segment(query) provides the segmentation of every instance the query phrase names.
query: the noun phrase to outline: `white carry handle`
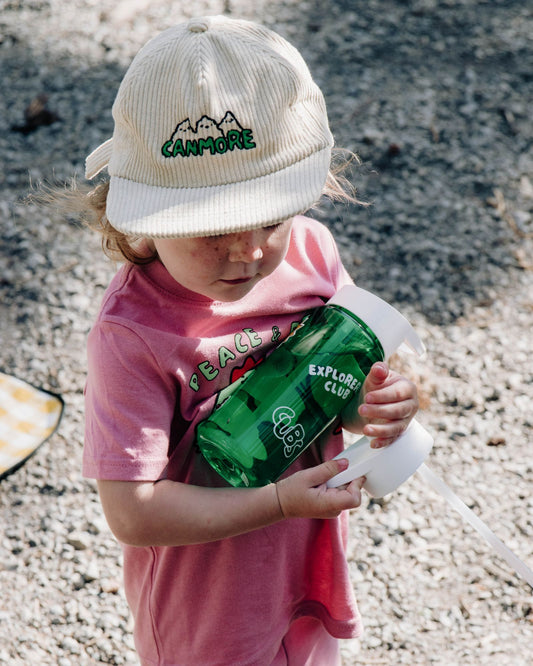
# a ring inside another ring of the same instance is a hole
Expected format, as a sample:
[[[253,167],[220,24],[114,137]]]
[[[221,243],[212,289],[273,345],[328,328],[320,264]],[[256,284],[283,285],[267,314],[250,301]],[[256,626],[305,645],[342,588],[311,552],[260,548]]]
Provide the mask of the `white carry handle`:
[[[419,475],[453,507],[471,526],[475,528],[478,532],[514,570],[524,578],[529,585],[533,588],[533,571],[508,548],[480,518],[433,472],[430,469],[426,464],[422,464],[417,471]]]
[[[372,293],[354,285],[344,285],[326,304],[339,306],[353,313],[369,327],[381,343],[386,361],[396,350],[405,350],[422,356],[425,352],[425,347],[418,335],[409,322],[399,311],[382,299]]]
[[[338,458],[347,458],[350,464],[348,468],[335,476],[327,482],[327,487],[337,487],[350,482],[354,479],[363,476],[367,477],[363,487],[368,494],[374,497],[381,497],[393,491],[411,476],[425,460],[433,445],[433,437],[417,421],[413,419],[406,431],[390,445],[384,448],[374,449],[370,448],[370,440],[366,437],[362,437],[354,444],[335,457]]]
[[[390,446],[380,449],[371,449],[369,438],[363,437],[335,458],[348,458],[350,464],[348,468],[335,476],[327,482],[327,487],[338,487],[362,476],[367,477],[363,487],[372,497],[382,497],[394,490],[418,470],[420,476],[450,504],[471,526],[475,528],[506,562],[533,588],[533,571],[513,553],[471,509],[436,475],[427,466],[424,461],[433,446],[433,437],[414,419],[407,430]]]

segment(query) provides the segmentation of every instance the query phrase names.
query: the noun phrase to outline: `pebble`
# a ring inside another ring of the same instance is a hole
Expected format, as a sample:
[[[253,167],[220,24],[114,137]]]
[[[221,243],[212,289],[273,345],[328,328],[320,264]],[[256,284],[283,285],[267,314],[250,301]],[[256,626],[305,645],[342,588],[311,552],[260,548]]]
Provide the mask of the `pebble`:
[[[351,175],[367,208],[325,203],[313,213],[332,228],[346,266],[358,283],[396,305],[414,324],[427,346],[426,358],[399,357],[397,367],[417,381],[424,398],[419,418],[436,439],[428,464],[526,564],[533,568],[532,432],[533,376],[531,361],[533,349],[533,161],[530,113],[533,97],[533,17],[521,1],[482,3],[475,0],[421,0],[392,3],[384,1],[319,3],[312,0],[229,0],[153,1],[36,0],[3,3],[0,24],[1,77],[0,150],[5,166],[0,171],[0,370],[62,394],[66,408],[59,431],[18,471],[0,483],[0,665],[92,666],[96,663],[136,665],[132,625],[121,584],[121,551],[105,523],[94,483],[81,477],[86,336],[114,267],[102,256],[99,239],[72,222],[22,200],[43,179],[82,178],[84,156],[112,133],[111,104],[126,67],[143,42],[176,20],[224,11],[261,22],[283,33],[299,48],[325,95],[336,144],[356,151],[362,160]],[[344,665],[377,664],[452,666],[529,666],[533,635],[533,590],[416,474],[387,498],[364,498],[363,507],[351,514],[350,570],[366,628],[360,640],[341,641]],[[23,125],[25,108],[42,93],[56,121],[25,134],[11,128]]]

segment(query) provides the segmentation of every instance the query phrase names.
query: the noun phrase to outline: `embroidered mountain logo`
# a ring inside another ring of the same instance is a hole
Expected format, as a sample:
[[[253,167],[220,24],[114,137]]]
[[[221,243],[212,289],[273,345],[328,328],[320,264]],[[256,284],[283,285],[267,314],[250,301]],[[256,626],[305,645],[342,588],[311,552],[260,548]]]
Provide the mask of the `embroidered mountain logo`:
[[[200,156],[207,152],[212,155],[225,153],[236,149],[243,150],[248,150],[256,147],[253,137],[252,130],[243,128],[237,120],[232,112],[228,111],[219,123],[205,115],[198,120],[194,129],[188,118],[178,123],[170,139],[164,143],[161,149],[163,156],[167,158],[178,157]]]

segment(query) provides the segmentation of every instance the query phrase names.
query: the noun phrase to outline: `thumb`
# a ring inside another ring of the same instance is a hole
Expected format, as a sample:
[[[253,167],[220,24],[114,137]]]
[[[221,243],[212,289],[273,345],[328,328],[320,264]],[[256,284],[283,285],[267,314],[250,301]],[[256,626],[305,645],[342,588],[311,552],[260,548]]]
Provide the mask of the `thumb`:
[[[384,362],[378,362],[373,364],[367,377],[364,384],[365,393],[380,388],[386,380],[389,374],[389,366]]]
[[[347,469],[349,465],[348,459],[344,458],[332,459],[327,461],[307,470],[308,474],[308,480],[311,486],[313,487],[321,485],[325,483],[337,474]]]

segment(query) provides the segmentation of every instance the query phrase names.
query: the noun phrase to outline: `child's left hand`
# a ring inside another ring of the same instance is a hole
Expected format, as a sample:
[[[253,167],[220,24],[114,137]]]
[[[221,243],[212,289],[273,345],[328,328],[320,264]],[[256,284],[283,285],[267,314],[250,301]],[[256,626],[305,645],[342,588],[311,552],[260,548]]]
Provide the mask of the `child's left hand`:
[[[418,409],[418,396],[417,389],[414,383],[391,369],[383,362],[377,362],[372,367],[363,385],[362,392],[363,400],[358,409],[363,424],[362,433],[372,439],[371,448],[380,448],[390,444],[405,431]]]

